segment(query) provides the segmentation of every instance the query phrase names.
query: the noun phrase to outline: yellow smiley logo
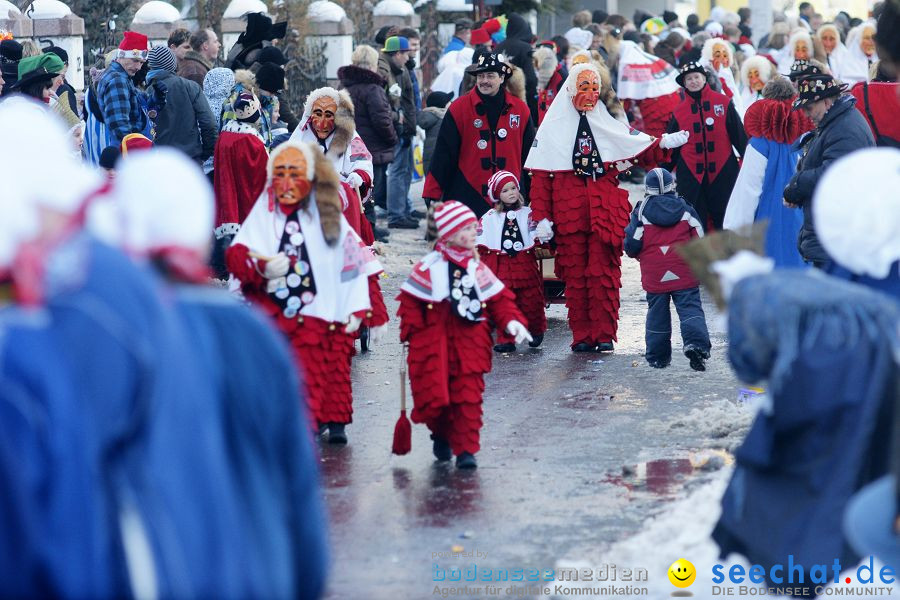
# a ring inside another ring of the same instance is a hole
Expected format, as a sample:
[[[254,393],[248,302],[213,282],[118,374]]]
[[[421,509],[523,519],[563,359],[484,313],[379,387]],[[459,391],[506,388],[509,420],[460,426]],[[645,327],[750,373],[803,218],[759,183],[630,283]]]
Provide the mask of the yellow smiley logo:
[[[674,562],[668,569],[668,577],[672,585],[681,588],[689,587],[694,581],[696,577],[696,570],[693,564],[688,560],[681,558]]]

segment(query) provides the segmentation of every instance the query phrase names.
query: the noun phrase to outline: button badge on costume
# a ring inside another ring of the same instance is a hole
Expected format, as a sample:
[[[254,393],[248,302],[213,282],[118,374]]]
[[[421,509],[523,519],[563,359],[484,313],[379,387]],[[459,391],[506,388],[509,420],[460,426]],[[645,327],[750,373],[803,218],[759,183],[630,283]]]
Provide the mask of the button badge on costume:
[[[481,128],[483,125],[483,123],[482,119],[476,118],[473,122],[474,127],[477,128]]]
[[[482,150],[486,149],[488,144],[486,140],[478,140],[476,146],[481,150]]]
[[[705,121],[706,125],[711,126],[714,124],[714,119],[711,117],[707,117]]]
[[[504,139],[507,137],[508,133],[506,129],[502,128],[498,130],[497,134],[500,139]]]

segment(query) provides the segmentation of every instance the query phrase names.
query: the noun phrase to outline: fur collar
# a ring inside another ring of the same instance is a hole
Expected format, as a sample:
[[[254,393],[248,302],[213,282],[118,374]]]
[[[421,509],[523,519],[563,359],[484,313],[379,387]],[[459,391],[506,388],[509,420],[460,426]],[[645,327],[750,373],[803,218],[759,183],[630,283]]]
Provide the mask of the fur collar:
[[[744,117],[744,124],[747,134],[751,137],[761,137],[785,144],[791,144],[801,135],[815,128],[811,121],[800,111],[791,111],[791,100],[776,100],[764,98],[753,103],[747,110]]]
[[[338,77],[344,87],[348,87],[355,84],[375,84],[381,86],[385,86],[385,81],[383,77],[377,73],[365,68],[354,65],[346,65],[339,68],[338,73]]]

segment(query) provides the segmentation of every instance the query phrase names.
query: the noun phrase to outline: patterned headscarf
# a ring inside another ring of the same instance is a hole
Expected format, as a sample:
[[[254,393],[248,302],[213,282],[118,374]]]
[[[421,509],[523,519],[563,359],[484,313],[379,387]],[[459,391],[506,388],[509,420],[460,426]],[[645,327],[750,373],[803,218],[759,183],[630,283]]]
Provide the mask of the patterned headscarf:
[[[203,89],[210,106],[211,111],[216,121],[217,129],[221,129],[222,123],[221,124],[222,107],[224,102],[228,98],[235,83],[235,78],[234,73],[231,69],[223,68],[213,68],[206,75],[204,79]]]

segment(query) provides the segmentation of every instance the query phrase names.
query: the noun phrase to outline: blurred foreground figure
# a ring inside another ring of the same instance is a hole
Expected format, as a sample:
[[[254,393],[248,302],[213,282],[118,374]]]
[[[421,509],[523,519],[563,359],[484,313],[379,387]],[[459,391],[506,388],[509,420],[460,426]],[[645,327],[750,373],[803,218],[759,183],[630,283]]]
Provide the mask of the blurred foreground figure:
[[[212,190],[199,169],[179,153],[163,149],[143,154],[125,164],[116,183],[115,202],[121,215],[122,247],[162,277],[165,296],[173,301],[185,331],[201,361],[207,387],[216,400],[207,406],[225,433],[224,446],[241,524],[233,536],[241,538],[242,565],[236,572],[244,579],[227,593],[242,589],[248,598],[318,598],[324,586],[327,557],[324,512],[318,492],[317,464],[306,425],[305,408],[296,401],[301,389],[287,344],[265,319],[224,291],[207,286],[209,274],[207,267],[214,210]],[[162,181],[157,173],[168,174]]]
[[[0,550],[0,595],[32,597],[190,597],[274,595],[273,588],[253,568],[255,523],[248,523],[247,503],[237,492],[230,448],[216,386],[197,350],[198,339],[185,329],[183,312],[174,310],[152,271],[136,267],[124,254],[96,239],[81,227],[83,203],[100,183],[67,156],[65,132],[46,112],[11,100],[0,107],[0,136],[21,150],[0,164],[0,175],[10,182],[0,200],[5,217],[0,225],[0,259],[6,296],[15,300],[0,310],[0,485],[3,489]],[[52,164],[55,185],[47,185],[43,172]]]

